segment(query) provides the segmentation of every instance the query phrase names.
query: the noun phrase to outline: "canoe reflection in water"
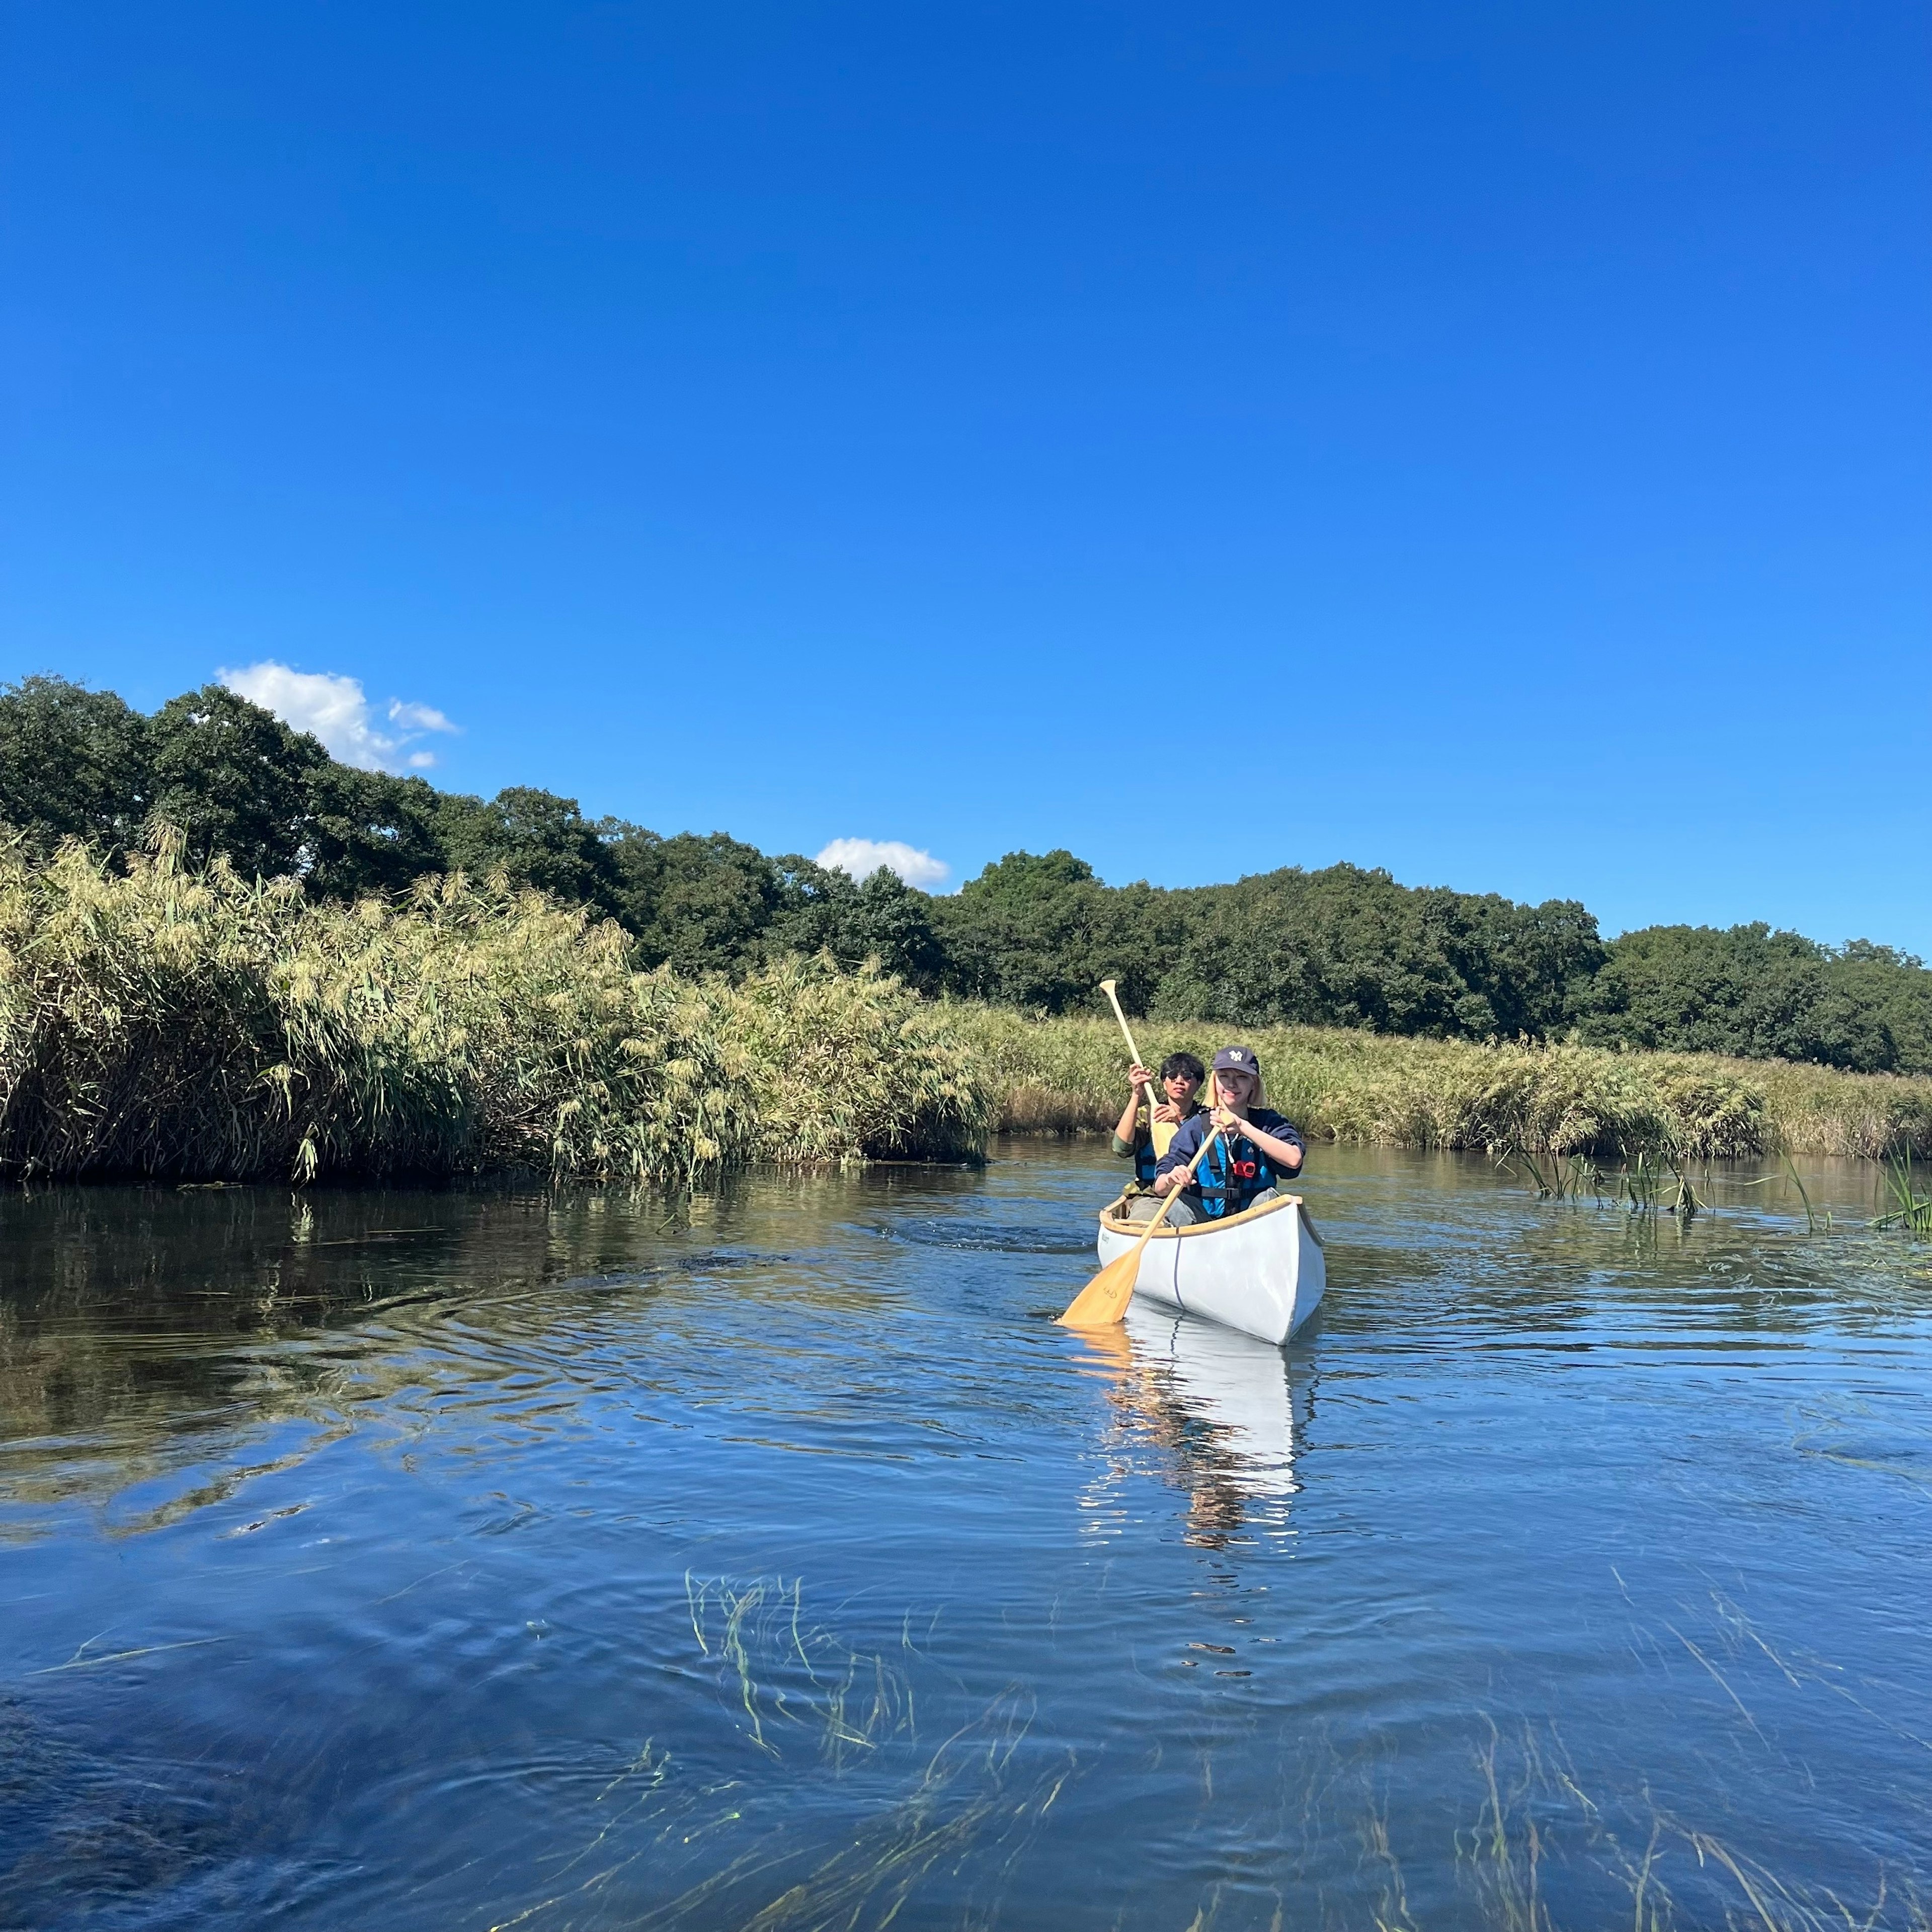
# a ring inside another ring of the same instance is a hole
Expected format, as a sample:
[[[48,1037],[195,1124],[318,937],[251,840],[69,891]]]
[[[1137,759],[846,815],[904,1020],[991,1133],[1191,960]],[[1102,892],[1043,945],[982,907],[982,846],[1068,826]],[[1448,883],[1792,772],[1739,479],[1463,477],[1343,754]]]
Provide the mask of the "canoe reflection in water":
[[[1089,1510],[1111,1514],[1108,1498],[1131,1474],[1150,1472],[1150,1463],[1185,1490],[1189,1498],[1186,1540],[1198,1546],[1217,1547],[1285,1528],[1287,1502],[1301,1487],[1293,1468],[1299,1435],[1305,1435],[1312,1397],[1304,1386],[1298,1400],[1295,1369],[1286,1351],[1202,1318],[1174,1313],[1137,1297],[1129,1306],[1122,1328],[1082,1334],[1091,1358],[1111,1383],[1108,1395],[1120,1414],[1106,1473],[1084,1501]]]

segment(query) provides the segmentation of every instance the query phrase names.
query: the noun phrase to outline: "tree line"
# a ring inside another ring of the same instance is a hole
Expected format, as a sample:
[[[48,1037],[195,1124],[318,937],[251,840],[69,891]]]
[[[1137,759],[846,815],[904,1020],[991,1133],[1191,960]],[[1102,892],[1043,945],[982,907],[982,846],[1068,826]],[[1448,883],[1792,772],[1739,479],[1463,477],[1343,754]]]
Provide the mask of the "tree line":
[[[722,833],[664,836],[620,819],[586,819],[574,799],[514,786],[487,800],[337,762],[318,742],[218,684],[174,698],[152,716],[56,676],[34,676],[0,691],[0,819],[41,850],[75,836],[113,854],[137,848],[155,820],[180,827],[195,858],[224,854],[243,875],[293,875],[326,899],[399,891],[427,872],[496,873],[603,911],[627,929],[638,964],[737,977],[783,954],[826,952],[849,966],[872,957],[916,988],[1055,1013],[1093,1006],[1100,980],[1115,977],[1131,1013],[1240,1025],[1307,1023],[1440,1037],[1546,1039],[1808,1060],[1861,1071],[1932,1071],[1932,974],[1912,956],[1861,940],[1835,949],[1769,926],[1648,928],[1604,943],[1593,915],[1574,900],[1526,905],[1498,896],[1401,886],[1382,869],[1286,868],[1228,884],[1181,889],[1106,885],[1070,852],[1007,854],[950,896],[927,896],[883,871],[858,882],[796,854],[770,855]]]

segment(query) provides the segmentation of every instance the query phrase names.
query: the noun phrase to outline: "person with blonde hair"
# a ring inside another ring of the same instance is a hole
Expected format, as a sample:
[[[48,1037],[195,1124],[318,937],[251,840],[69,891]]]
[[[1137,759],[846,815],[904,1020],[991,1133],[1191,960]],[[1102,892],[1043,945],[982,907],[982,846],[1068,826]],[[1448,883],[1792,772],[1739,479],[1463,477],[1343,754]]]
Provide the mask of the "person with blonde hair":
[[[1249,1048],[1230,1046],[1215,1054],[1210,1082],[1210,1107],[1180,1124],[1156,1166],[1153,1189],[1162,1196],[1184,1189],[1168,1214],[1170,1226],[1222,1219],[1275,1196],[1278,1183],[1299,1174],[1305,1157],[1305,1144],[1299,1131],[1286,1118],[1263,1105],[1264,1090],[1260,1062]],[[1184,1172],[1207,1136],[1217,1126],[1221,1136],[1204,1157],[1190,1182]]]

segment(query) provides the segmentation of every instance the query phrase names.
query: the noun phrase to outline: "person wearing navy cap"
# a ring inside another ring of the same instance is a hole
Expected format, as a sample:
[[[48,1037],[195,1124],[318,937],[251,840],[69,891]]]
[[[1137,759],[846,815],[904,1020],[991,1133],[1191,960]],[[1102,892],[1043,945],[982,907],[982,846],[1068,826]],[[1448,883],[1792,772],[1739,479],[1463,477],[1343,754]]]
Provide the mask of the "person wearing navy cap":
[[[1262,1069],[1251,1048],[1231,1046],[1215,1054],[1210,1083],[1212,1111],[1199,1113],[1180,1126],[1158,1165],[1153,1185],[1156,1194],[1167,1195],[1183,1185],[1185,1169],[1214,1126],[1221,1128],[1221,1138],[1209,1151],[1168,1215],[1169,1226],[1216,1220],[1240,1211],[1275,1195],[1277,1183],[1299,1174],[1305,1156],[1305,1144],[1298,1130],[1281,1114],[1264,1106]]]

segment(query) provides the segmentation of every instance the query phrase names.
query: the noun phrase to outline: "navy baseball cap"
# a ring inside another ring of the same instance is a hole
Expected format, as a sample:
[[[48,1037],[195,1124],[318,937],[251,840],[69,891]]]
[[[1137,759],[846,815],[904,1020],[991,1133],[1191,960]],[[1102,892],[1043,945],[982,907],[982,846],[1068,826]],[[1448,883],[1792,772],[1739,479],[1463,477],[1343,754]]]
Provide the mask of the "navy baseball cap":
[[[1241,1046],[1229,1046],[1220,1050],[1214,1055],[1213,1068],[1215,1072],[1235,1071],[1249,1074],[1258,1080],[1261,1077],[1261,1069],[1257,1058],[1251,1050]]]

